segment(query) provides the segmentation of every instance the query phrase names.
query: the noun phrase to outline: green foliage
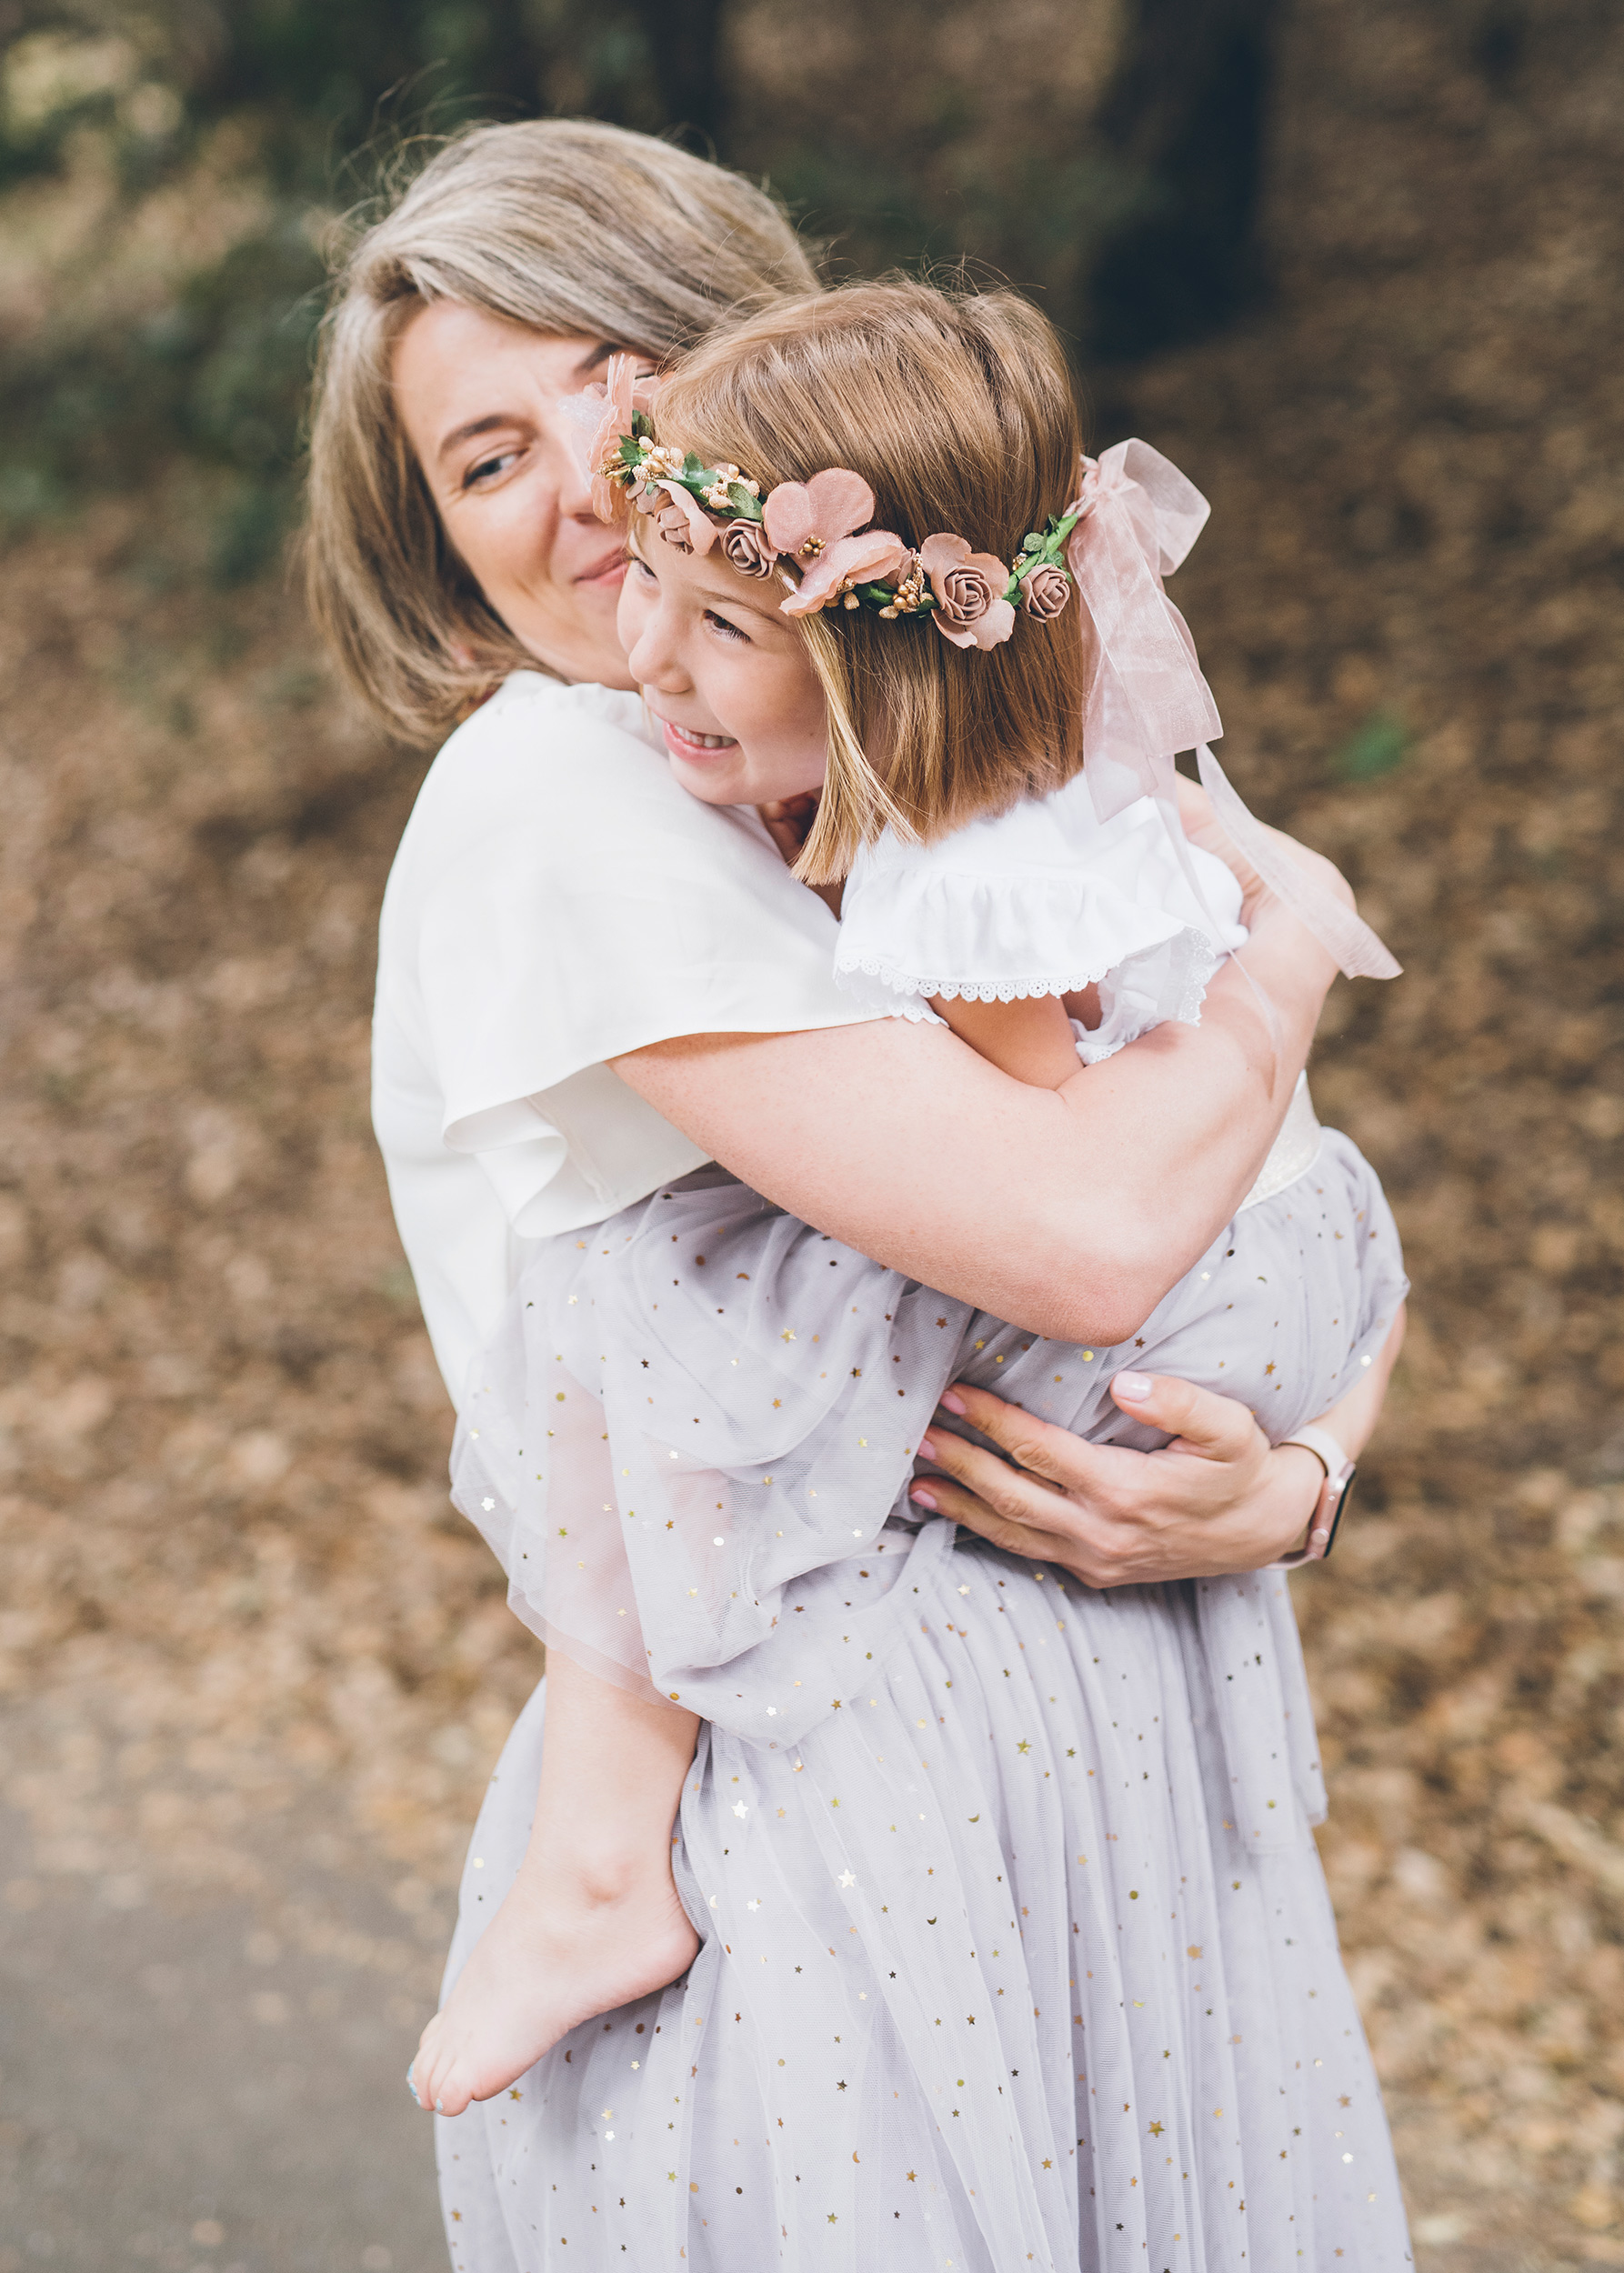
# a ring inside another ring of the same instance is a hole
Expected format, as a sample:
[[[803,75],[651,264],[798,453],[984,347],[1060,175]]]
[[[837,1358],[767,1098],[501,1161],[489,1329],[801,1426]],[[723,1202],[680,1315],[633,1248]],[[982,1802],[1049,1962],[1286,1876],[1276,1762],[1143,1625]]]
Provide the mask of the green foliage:
[[[557,101],[644,127],[662,125],[641,14],[626,0],[167,0],[134,25],[115,0],[42,6],[25,3],[0,23],[0,192],[36,199],[77,170],[110,182],[120,219],[165,190],[206,197],[225,135],[237,151],[236,173],[258,190],[264,215],[215,260],[184,261],[134,315],[123,305],[116,262],[93,242],[60,265],[42,318],[0,344],[0,532],[65,512],[87,494],[138,487],[177,455],[213,472],[214,523],[201,555],[216,581],[239,584],[274,565],[296,509],[301,422],[325,276],[316,222],[369,194],[404,141],[421,132],[446,132],[468,116],[525,115]]]
[[[0,531],[66,512],[91,493],[143,487],[182,461],[200,475],[210,526],[176,548],[171,572],[241,582],[272,565],[296,507],[301,421],[325,278],[320,247],[335,215],[366,200],[407,143],[476,118],[584,114],[649,131],[685,130],[775,187],[813,237],[831,241],[835,274],[963,260],[1034,292],[1066,333],[1088,337],[1089,285],[1112,244],[1153,224],[1181,244],[1188,220],[1156,140],[1096,116],[1103,85],[1028,61],[1018,87],[952,68],[902,20],[943,13],[902,0],[887,54],[914,58],[903,76],[862,68],[880,33],[857,0],[826,0],[837,64],[770,79],[771,94],[750,93],[747,75],[778,51],[746,38],[747,0],[0,0],[0,225],[35,265],[0,346]],[[1054,37],[1098,45],[1108,0],[1060,0]],[[1197,0],[1128,0],[1124,23],[1179,20]],[[1158,48],[1140,71],[1162,89],[1179,57]],[[99,215],[88,236],[56,225],[75,202]],[[156,524],[146,574],[160,575]]]
[[[1345,781],[1359,783],[1378,779],[1402,766],[1409,748],[1409,736],[1401,719],[1392,713],[1379,708],[1371,714],[1332,757],[1332,769]]]

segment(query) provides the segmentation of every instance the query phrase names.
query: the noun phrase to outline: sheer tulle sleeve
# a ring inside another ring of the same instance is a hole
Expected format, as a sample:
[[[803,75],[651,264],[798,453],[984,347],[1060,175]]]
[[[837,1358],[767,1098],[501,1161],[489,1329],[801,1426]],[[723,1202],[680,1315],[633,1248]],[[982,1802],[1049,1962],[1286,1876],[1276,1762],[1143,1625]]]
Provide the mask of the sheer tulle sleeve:
[[[912,1543],[905,1496],[919,1437],[960,1354],[967,1308],[908,1282],[798,1222],[712,1168],[587,1232],[550,1241],[531,1267],[465,1397],[453,1456],[453,1498],[486,1537],[508,1574],[510,1607],[549,1645],[619,1686],[688,1707],[770,1746],[794,1739],[831,1708],[827,1640],[829,1617],[884,1625],[904,1607],[897,1593]]]

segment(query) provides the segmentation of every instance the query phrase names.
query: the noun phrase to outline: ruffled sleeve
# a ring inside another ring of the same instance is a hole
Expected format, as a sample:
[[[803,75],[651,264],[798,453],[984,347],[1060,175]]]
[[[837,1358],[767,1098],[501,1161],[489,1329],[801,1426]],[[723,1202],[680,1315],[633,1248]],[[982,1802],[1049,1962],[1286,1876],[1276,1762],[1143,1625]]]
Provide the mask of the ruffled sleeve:
[[[1155,803],[1143,797],[1103,825],[1095,816],[1087,785],[1080,776],[1047,799],[1024,801],[999,816],[973,823],[932,845],[906,845],[888,834],[861,856],[847,886],[836,956],[836,978],[855,1001],[892,1015],[928,1018],[932,1000],[961,998],[992,1002],[1078,992],[1120,971],[1131,974],[1136,1033],[1165,1017],[1196,1018],[1206,981],[1226,951],[1243,942],[1239,889],[1229,869],[1210,856],[1188,846],[1188,871]]]
[[[474,1349],[492,1329],[528,1241],[602,1218],[701,1164],[707,1156],[615,1075],[607,1059],[681,1034],[784,1032],[850,1024],[874,1015],[839,992],[830,974],[835,926],[821,899],[792,879],[755,814],[702,806],[677,786],[637,696],[517,674],[449,739],[426,776],[391,872],[380,925],[373,1107],[400,1230],[453,1395]]]

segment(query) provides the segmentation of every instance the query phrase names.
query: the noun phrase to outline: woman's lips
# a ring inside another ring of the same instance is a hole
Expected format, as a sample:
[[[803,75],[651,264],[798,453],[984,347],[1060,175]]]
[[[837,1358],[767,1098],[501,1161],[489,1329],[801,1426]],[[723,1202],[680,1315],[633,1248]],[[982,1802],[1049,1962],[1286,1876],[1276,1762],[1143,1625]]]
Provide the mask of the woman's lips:
[[[697,730],[683,728],[667,720],[661,719],[662,729],[667,746],[674,755],[690,760],[714,758],[738,746],[736,738],[701,733]]]
[[[621,552],[617,552],[594,567],[588,569],[576,579],[576,585],[606,589],[617,586],[623,581],[627,565],[627,556]]]

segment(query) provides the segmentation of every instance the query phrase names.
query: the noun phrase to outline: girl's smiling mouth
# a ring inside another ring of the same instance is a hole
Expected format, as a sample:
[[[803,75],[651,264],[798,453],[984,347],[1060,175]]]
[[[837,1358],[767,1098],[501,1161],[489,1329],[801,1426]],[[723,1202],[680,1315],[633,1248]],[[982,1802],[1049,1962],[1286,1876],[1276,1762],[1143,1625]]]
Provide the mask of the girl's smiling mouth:
[[[737,747],[737,738],[683,727],[662,717],[659,722],[668,747],[676,756],[691,759],[711,756]]]

